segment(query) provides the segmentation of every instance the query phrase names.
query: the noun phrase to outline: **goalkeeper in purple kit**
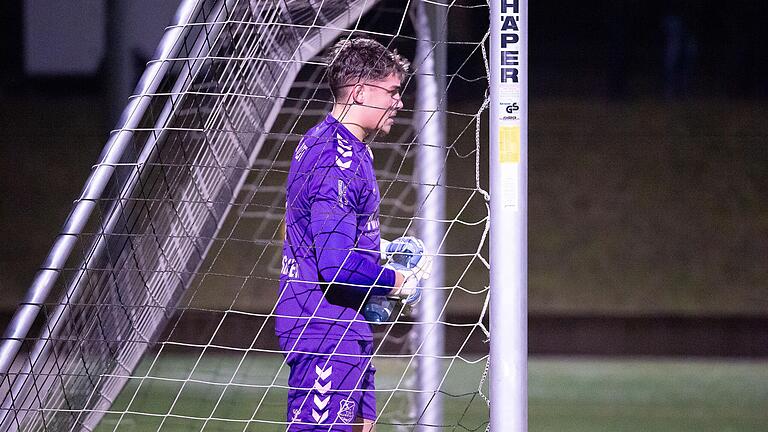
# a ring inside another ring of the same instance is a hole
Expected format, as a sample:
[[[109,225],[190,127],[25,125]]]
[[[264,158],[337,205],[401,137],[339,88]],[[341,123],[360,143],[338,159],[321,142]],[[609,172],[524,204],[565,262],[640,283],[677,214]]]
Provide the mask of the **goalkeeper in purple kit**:
[[[307,132],[294,151],[286,187],[286,233],[283,251],[279,298],[276,308],[276,333],[290,369],[287,414],[289,431],[373,431],[376,417],[372,330],[362,311],[384,297],[402,300],[406,304],[415,304],[420,298],[419,281],[429,277],[431,260],[418,238],[403,237],[390,243],[380,239],[379,220],[380,197],[373,166],[373,154],[366,141],[390,131],[394,117],[403,106],[400,95],[401,86],[410,65],[406,59],[371,39],[360,38],[338,42],[328,53],[328,81],[335,100],[333,108],[326,118]],[[381,258],[389,258],[389,262],[382,266]]]

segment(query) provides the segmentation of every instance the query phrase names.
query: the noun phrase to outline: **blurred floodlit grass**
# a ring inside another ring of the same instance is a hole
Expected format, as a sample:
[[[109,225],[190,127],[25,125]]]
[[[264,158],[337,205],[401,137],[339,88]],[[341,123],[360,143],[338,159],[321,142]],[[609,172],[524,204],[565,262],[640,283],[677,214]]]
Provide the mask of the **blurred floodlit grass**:
[[[768,364],[764,361],[735,361],[639,359],[631,360],[601,359],[544,358],[531,360],[529,364],[529,431],[677,431],[768,431]],[[143,431],[157,430],[162,422],[162,431],[200,430],[221,431],[250,430],[283,430],[280,425],[284,415],[286,368],[280,368],[282,358],[275,356],[247,357],[243,363],[235,356],[205,356],[198,364],[196,356],[162,355],[150,370],[148,360],[143,363],[137,376],[147,375],[141,389],[135,392],[141,378],[132,379],[98,430]],[[485,430],[489,414],[481,396],[475,394],[485,362],[472,364],[458,361],[452,365],[442,388],[449,396],[445,398],[446,430]],[[379,431],[397,430],[391,424],[401,420],[410,403],[404,392],[383,392],[377,395],[383,422],[378,427]],[[382,359],[376,362],[378,388],[383,390],[408,386],[401,381],[404,364],[402,360]],[[173,379],[186,377],[196,364],[191,382],[184,384]],[[230,380],[238,385],[222,386]],[[276,384],[267,390],[261,385]]]

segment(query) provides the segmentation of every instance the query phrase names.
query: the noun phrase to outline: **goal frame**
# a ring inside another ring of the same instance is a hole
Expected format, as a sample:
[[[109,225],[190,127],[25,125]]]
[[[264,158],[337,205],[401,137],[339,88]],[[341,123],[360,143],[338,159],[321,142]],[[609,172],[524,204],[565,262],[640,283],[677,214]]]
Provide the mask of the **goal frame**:
[[[528,148],[527,132],[528,110],[528,0],[491,0],[490,28],[490,69],[489,73],[490,109],[489,131],[490,165],[490,295],[491,332],[490,361],[491,430],[527,431],[527,407],[527,190]],[[493,337],[494,333],[504,337]]]
[[[118,169],[136,131],[141,129],[141,122],[161,84],[166,79],[172,63],[182,49],[201,50],[226,22],[220,21],[208,24],[205,32],[196,37],[193,48],[186,47],[188,34],[198,24],[191,21],[207,5],[205,0],[182,0],[171,24],[162,36],[153,60],[148,64],[101,154],[44,262],[36,274],[25,297],[6,328],[0,346],[0,395],[2,402],[0,409],[0,429],[12,430],[19,427],[18,412],[28,414],[31,410],[25,397],[24,406],[17,406],[18,395],[27,387],[38,387],[37,383],[29,383],[20,377],[32,377],[35,367],[47,367],[39,361],[52,349],[47,342],[55,339],[52,333],[65,324],[50,326],[47,322],[66,323],[66,316],[69,312],[68,302],[80,289],[84,280],[81,275],[88,270],[87,261],[104,254],[107,248],[106,239],[121,219],[120,207],[138,183],[144,163],[154,151],[156,143],[162,139],[166,129],[159,127],[160,133],[152,135],[143,146],[129,175],[116,179]],[[30,330],[51,298],[51,293],[60,275],[71,258],[79,237],[83,234],[111,182],[116,182],[120,191],[111,208],[106,212],[105,223],[98,224],[100,234],[89,249],[78,274],[62,293],[62,298],[42,328],[40,336],[24,359],[18,357],[24,341],[28,339]],[[314,56],[373,7],[377,3],[361,0],[349,0],[354,5],[330,20],[335,21],[348,20],[340,27],[329,25],[317,27],[312,41],[300,52],[292,53],[296,62],[288,66],[280,94],[286,95],[303,62]],[[162,125],[170,117],[183,93],[181,88],[186,82],[184,77],[192,77],[205,60],[204,56],[191,60],[192,66],[181,71],[155,123]],[[209,12],[212,17],[231,8],[238,0],[214,0]],[[92,419],[79,420],[93,428],[105,413],[100,410],[88,414]],[[279,106],[272,109],[263,126],[268,131],[279,112]],[[262,135],[255,144],[249,161],[251,166],[264,140]],[[320,16],[323,3],[309,1],[306,6],[315,10],[315,16]],[[247,173],[243,173],[234,189],[239,190],[245,181]],[[181,296],[178,292],[167,306],[172,309]],[[217,232],[225,220],[231,206],[221,216]],[[150,341],[164,329],[155,327],[152,337],[144,338]],[[127,368],[134,369],[142,355],[138,355]],[[120,389],[126,381],[112,375]],[[143,352],[148,348],[145,342],[138,350]],[[20,367],[19,371],[12,373],[13,367]],[[206,250],[212,245],[209,240]]]
[[[527,107],[527,0],[491,2],[490,65],[489,71],[490,143],[490,217],[491,281],[491,331],[511,338],[491,338],[491,430],[527,430],[527,325],[526,269]],[[203,1],[183,0],[174,21],[163,36],[154,61],[149,64],[102,154],[24,299],[5,332],[0,349],[0,374],[3,380],[1,389],[9,392],[3,396],[0,426],[13,428],[13,419],[9,415],[18,384],[11,381],[11,372],[23,343],[50,296],[52,289],[96,209],[100,198],[115,174],[123,154],[149,103],[149,95],[156,92],[169,68],[169,62],[181,49],[189,28],[189,21],[199,10]],[[418,26],[417,57],[423,70],[418,82],[417,129],[425,131],[418,142],[429,150],[416,162],[421,184],[438,186],[445,180],[440,172],[432,170],[444,156],[445,101],[439,97],[445,94],[445,80],[436,77],[445,77],[447,3],[418,2],[413,8],[426,9],[417,12],[429,17],[427,26]],[[428,209],[419,224],[428,248],[438,253],[445,235],[436,221],[444,220],[444,199],[438,188],[421,188],[419,199]],[[501,46],[506,33],[501,27],[507,9],[517,11],[513,18],[521,28],[515,32],[519,47],[518,81],[509,86],[503,79],[501,63],[506,61]],[[419,376],[420,406],[430,406],[421,419],[425,424],[438,424],[443,413],[440,397],[431,397],[428,392],[436,392],[440,384],[440,374],[429,376]],[[444,336],[438,326],[423,325],[419,331],[430,335],[419,359],[421,370],[439,369],[428,363],[438,361],[443,351]],[[428,323],[438,323],[444,298],[441,289],[426,289],[421,319]],[[46,329],[25,363],[32,369],[38,358],[45,355],[50,329]],[[438,288],[443,285],[441,264],[438,259],[433,277],[426,288]],[[520,107],[520,116],[514,119],[506,119],[508,102]],[[129,194],[139,173],[126,179],[121,188]],[[504,127],[517,128],[517,138],[511,138],[500,131]],[[66,316],[67,310],[62,304],[52,315],[58,320]],[[333,40],[342,30],[328,28],[324,39]],[[105,246],[97,241],[89,254],[98,255]],[[519,159],[510,162],[508,154],[516,150]],[[105,230],[117,223],[117,219],[109,217]],[[510,310],[515,311],[515,320],[507,320]],[[361,9],[367,10],[375,4],[369,3]],[[223,6],[230,0],[220,0]],[[515,265],[505,265],[510,259]]]

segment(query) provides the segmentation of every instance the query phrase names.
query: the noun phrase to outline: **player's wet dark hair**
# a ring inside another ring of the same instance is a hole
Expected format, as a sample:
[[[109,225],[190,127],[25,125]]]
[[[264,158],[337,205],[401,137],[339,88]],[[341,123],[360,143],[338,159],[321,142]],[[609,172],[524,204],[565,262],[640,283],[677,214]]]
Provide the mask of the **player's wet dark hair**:
[[[340,89],[361,82],[382,80],[393,74],[397,74],[402,81],[408,72],[410,63],[406,58],[397,53],[396,49],[391,51],[377,41],[366,38],[356,38],[348,40],[341,40],[331,47],[326,57],[328,66],[327,77],[330,88],[335,97],[339,96]]]

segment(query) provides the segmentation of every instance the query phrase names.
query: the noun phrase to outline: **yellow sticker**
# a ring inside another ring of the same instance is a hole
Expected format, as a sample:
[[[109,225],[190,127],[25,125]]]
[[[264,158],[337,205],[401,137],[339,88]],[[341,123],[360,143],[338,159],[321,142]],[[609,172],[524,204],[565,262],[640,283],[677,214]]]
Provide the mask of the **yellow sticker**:
[[[499,159],[500,163],[520,163],[520,126],[501,126],[499,129]]]

